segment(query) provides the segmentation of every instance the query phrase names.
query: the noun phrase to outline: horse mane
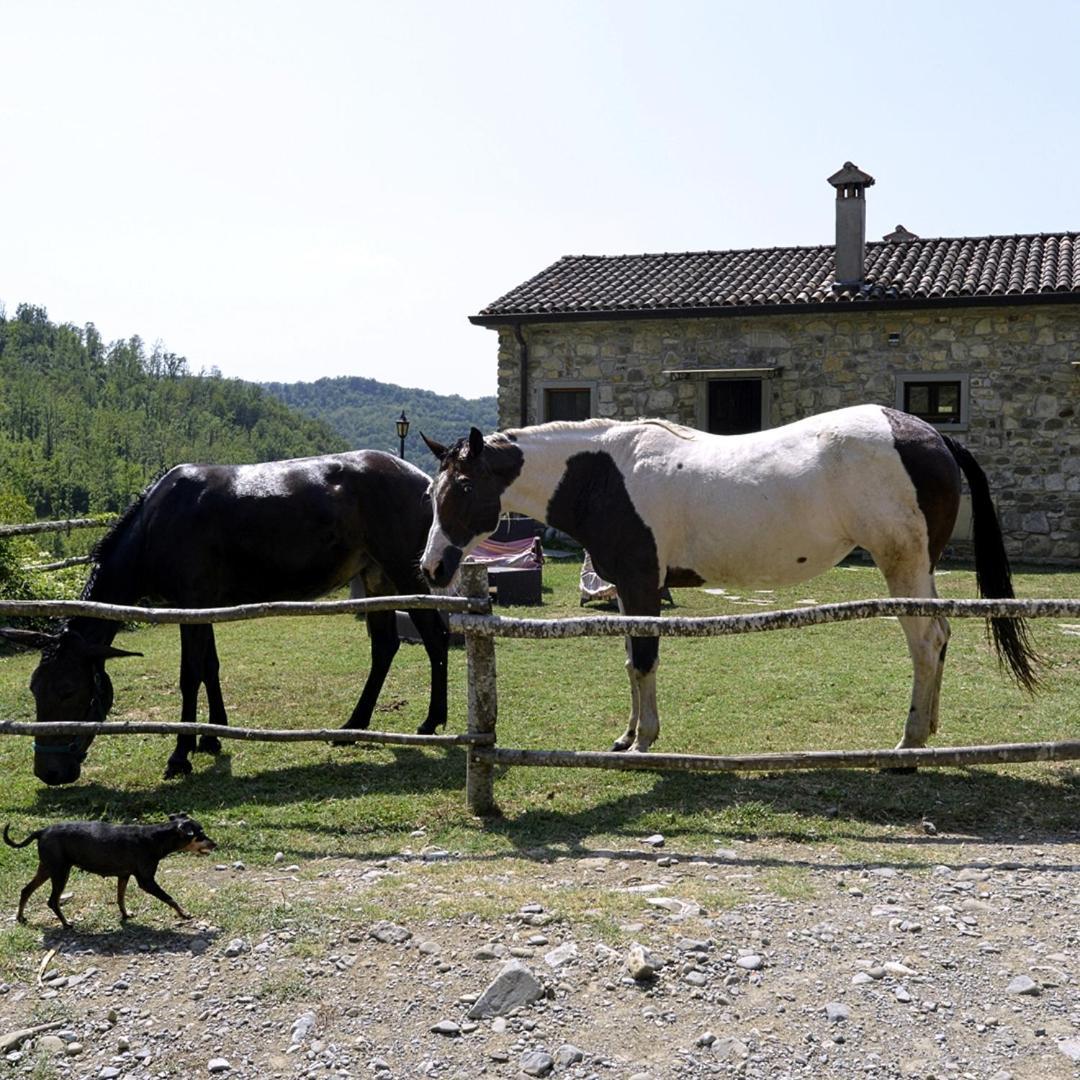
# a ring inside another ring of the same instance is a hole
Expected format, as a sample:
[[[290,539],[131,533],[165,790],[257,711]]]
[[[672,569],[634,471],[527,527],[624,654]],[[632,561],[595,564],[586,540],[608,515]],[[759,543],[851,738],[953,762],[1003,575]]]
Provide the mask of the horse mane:
[[[547,434],[565,431],[601,430],[638,425],[649,425],[661,427],[676,437],[692,441],[699,434],[696,430],[662,418],[639,418],[632,420],[618,420],[606,418],[590,418],[582,421],[551,421],[526,428],[517,428],[495,433],[491,439],[515,441],[516,437],[523,432]]]
[[[141,516],[144,504],[150,492],[160,480],[160,474],[138,494],[104,535],[99,539],[90,551],[91,567],[83,593],[83,599],[92,598],[92,591],[96,583],[102,563],[112,557],[122,540],[126,538],[132,528],[136,527]]]

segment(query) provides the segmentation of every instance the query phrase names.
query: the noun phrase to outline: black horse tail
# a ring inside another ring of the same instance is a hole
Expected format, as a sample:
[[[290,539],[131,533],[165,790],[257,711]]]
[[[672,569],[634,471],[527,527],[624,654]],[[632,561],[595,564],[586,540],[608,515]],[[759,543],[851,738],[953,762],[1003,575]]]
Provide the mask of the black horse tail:
[[[993,599],[1010,599],[1014,597],[1009,563],[998,519],[990,493],[987,477],[973,455],[964,447],[943,435],[945,442],[968,482],[972,498],[973,532],[977,587],[982,597]],[[1031,693],[1036,689],[1039,680],[1034,667],[1042,661],[1031,642],[1026,622],[1020,618],[990,618],[988,622],[988,634],[992,639],[1001,664],[1009,668],[1017,683]]]
[[[3,831],[3,838],[6,844],[13,848],[20,848],[25,847],[40,836],[43,830],[38,830],[30,833],[28,837],[22,842],[16,842],[11,839],[9,833],[9,825],[5,824]]]

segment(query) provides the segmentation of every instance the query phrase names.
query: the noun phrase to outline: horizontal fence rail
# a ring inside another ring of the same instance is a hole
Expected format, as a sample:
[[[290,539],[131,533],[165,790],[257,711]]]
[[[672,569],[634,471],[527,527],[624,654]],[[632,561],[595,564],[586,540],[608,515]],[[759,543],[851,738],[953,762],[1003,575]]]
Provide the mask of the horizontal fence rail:
[[[658,769],[688,772],[780,771],[802,769],[875,769],[954,766],[1072,760],[1080,758],[1080,739],[1057,742],[998,744],[980,746],[846,751],[798,751],[782,753],[732,755],[704,755],[620,752],[526,750],[478,745],[471,753],[477,759],[497,765],[538,765],[571,768],[595,768],[633,771]]]
[[[80,556],[74,556],[52,562],[36,564],[29,564],[24,568],[29,571],[45,572],[63,569],[77,565],[83,565],[91,563],[94,557],[91,555],[84,555]]]
[[[79,722],[41,722],[29,723],[1,721],[0,734],[47,737],[93,735],[160,734],[189,735],[193,737],[211,735],[220,738],[250,741],[285,742],[320,741],[338,743],[365,743],[444,746],[485,744],[493,741],[494,736],[469,733],[438,735],[425,735],[353,729],[254,729],[202,723],[134,722],[91,723]]]
[[[72,519],[52,521],[44,521],[20,524],[0,524],[0,538],[15,536],[67,531],[75,529],[108,527],[117,519],[117,515],[107,515],[101,517]]]
[[[666,616],[662,617],[593,615],[555,620],[495,616],[457,615],[451,618],[452,628],[471,634],[490,637],[553,639],[604,636],[708,637],[784,629],[797,629],[831,623],[883,617],[913,616],[990,617],[1010,618],[1041,617],[1066,617],[1080,615],[1080,599],[1012,600],[989,599],[961,600],[909,598],[889,598],[802,607],[769,612],[697,617]]]
[[[159,608],[103,604],[87,601],[0,601],[0,616],[86,617],[145,623],[218,623],[268,617],[349,614],[395,610],[440,610],[449,613],[451,629],[464,632],[468,673],[468,731],[459,735],[426,735],[343,729],[263,730],[216,725],[145,722],[89,723],[40,723],[0,722],[0,735],[137,734],[210,735],[247,741],[361,743],[467,747],[466,799],[474,814],[498,813],[493,788],[496,766],[538,766],[667,771],[774,771],[794,769],[902,768],[1080,760],[1080,740],[957,747],[837,751],[805,751],[736,755],[706,755],[516,749],[496,746],[497,694],[494,640],[499,637],[549,640],[599,636],[661,636],[706,637],[806,627],[881,617],[1056,618],[1080,616],[1080,599],[1006,600],[964,600],[892,598],[817,605],[779,611],[690,618],[675,615],[662,618],[593,615],[553,620],[492,616],[486,567],[469,563],[462,567],[462,596],[418,595],[310,602],[277,602],[202,609]],[[58,529],[78,524],[45,523]]]
[[[286,601],[213,608],[160,608],[106,604],[80,600],[56,601],[0,601],[0,616],[47,617],[61,617],[84,616],[113,621],[129,621],[158,624],[198,624],[242,621],[267,617],[332,615],[401,610],[439,610],[454,613],[490,611],[490,600],[478,597],[454,597],[425,594],[330,601],[298,602]]]

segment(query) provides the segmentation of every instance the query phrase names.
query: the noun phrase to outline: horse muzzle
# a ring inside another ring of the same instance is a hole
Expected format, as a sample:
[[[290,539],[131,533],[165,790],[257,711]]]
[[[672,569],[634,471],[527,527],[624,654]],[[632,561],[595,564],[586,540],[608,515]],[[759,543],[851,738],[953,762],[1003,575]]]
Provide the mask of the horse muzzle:
[[[46,752],[35,752],[33,771],[36,777],[48,786],[57,786],[73,783],[79,779],[81,774],[81,757],[77,755]]]
[[[457,573],[463,557],[462,549],[449,544],[443,551],[441,556],[433,566],[425,562],[423,572],[426,580],[431,587],[443,588],[449,585]]]

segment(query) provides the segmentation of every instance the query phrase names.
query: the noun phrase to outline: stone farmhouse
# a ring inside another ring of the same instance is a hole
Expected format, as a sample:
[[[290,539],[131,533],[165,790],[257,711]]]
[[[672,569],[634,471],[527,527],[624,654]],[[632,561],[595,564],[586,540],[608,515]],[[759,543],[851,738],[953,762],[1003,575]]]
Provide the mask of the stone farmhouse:
[[[990,477],[1011,556],[1022,560],[1080,564],[1080,232],[924,239],[900,226],[877,242],[866,243],[866,193],[874,178],[848,163],[828,180],[836,192],[836,244],[806,247],[562,258],[471,317],[472,322],[498,331],[498,399],[501,428],[559,419],[660,417],[725,435],[759,430],[846,405],[876,401],[923,417],[971,448]],[[962,512],[954,542],[962,552],[968,524]]]

